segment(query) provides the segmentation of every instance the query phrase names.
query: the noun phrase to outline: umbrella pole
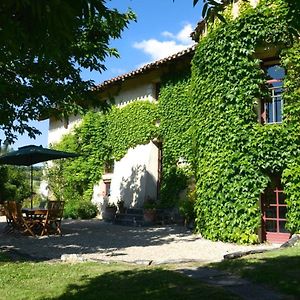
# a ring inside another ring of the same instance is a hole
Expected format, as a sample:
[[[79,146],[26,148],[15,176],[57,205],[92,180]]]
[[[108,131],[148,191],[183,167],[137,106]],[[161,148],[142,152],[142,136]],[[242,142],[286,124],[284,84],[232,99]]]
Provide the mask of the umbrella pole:
[[[30,178],[30,182],[31,196],[30,194],[31,200],[31,210],[33,207],[33,167],[31,164]]]

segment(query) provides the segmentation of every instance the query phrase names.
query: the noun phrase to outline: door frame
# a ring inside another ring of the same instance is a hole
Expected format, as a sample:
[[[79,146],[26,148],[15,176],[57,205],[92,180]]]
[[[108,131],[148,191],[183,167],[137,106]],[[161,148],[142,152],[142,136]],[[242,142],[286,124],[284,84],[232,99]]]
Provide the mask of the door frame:
[[[291,233],[287,232],[280,231],[280,222],[286,222],[286,214],[284,217],[280,216],[280,209],[288,207],[286,203],[282,203],[282,195],[284,195],[284,192],[281,186],[275,185],[275,187],[268,187],[265,191],[261,196],[262,223],[262,237],[263,241],[266,241],[274,243],[283,243],[289,240]],[[276,222],[275,227],[276,231],[267,231],[266,224],[267,226],[267,222]],[[270,196],[270,192],[274,193],[275,199],[273,197],[274,202],[271,203],[267,202],[266,196],[268,191]],[[268,208],[273,208],[277,214],[274,216],[268,216],[267,213]]]

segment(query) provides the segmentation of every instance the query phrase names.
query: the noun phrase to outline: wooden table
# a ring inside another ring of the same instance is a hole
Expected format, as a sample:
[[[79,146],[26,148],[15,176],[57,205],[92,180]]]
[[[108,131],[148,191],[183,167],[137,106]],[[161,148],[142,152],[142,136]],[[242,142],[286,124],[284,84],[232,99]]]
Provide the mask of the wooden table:
[[[47,215],[48,209],[36,207],[37,208],[22,208],[22,213],[26,214],[26,219],[31,219],[33,224],[31,230],[33,231],[35,235],[41,235],[44,225],[43,225]]]
[[[45,208],[41,208],[35,207],[37,208],[22,208],[22,213],[25,213],[27,218],[28,217],[35,219],[40,218],[44,218],[46,215],[48,211],[49,210]]]

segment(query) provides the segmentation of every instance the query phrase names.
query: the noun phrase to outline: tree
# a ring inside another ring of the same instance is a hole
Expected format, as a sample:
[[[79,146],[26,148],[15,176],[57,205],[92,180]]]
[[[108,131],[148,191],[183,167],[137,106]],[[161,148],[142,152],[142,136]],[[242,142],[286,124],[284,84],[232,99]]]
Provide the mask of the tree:
[[[16,166],[0,166],[1,177],[0,178],[0,203],[11,200],[22,201],[30,196],[30,183],[28,173],[28,168],[24,167]]]
[[[122,32],[135,17],[132,11],[121,13],[115,9],[106,7],[106,0],[1,0],[0,5],[0,49],[1,53],[0,62],[0,127],[9,142],[16,140],[16,133],[22,134],[27,133],[31,138],[40,132],[27,124],[31,120],[37,120],[50,114],[60,117],[81,111],[89,100],[92,104],[96,99],[92,90],[95,84],[91,81],[85,81],[81,79],[80,74],[82,68],[99,71],[105,70],[104,61],[106,57],[111,56],[119,57],[117,50],[109,47],[110,40],[120,38]]]
[[[225,20],[221,13],[225,7],[227,5],[234,2],[234,0],[203,0],[202,17],[205,18],[209,17],[212,14],[216,15],[217,17],[223,21],[225,21]],[[195,6],[199,1],[200,0],[193,0],[193,5]],[[242,0],[247,2],[250,0]]]

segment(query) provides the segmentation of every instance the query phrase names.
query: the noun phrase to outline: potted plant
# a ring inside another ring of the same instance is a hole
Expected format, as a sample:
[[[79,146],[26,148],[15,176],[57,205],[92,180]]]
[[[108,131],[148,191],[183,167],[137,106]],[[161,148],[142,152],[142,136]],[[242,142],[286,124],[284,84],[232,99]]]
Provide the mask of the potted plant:
[[[118,209],[118,213],[124,214],[126,212],[126,208],[125,205],[124,200],[119,200],[117,203]]]
[[[117,206],[113,203],[108,203],[105,208],[104,212],[104,216],[103,216],[105,221],[113,221],[115,220],[115,216],[117,211]]]
[[[156,202],[152,199],[148,197],[146,201],[144,203],[143,209],[143,213],[144,221],[147,223],[155,223],[157,212],[156,210],[157,206]]]
[[[186,198],[182,199],[179,204],[179,211],[181,215],[184,219],[184,224],[187,228],[192,229],[194,228],[195,218],[196,217],[194,208],[196,200],[196,190],[194,189],[192,190],[188,190],[188,192]]]

